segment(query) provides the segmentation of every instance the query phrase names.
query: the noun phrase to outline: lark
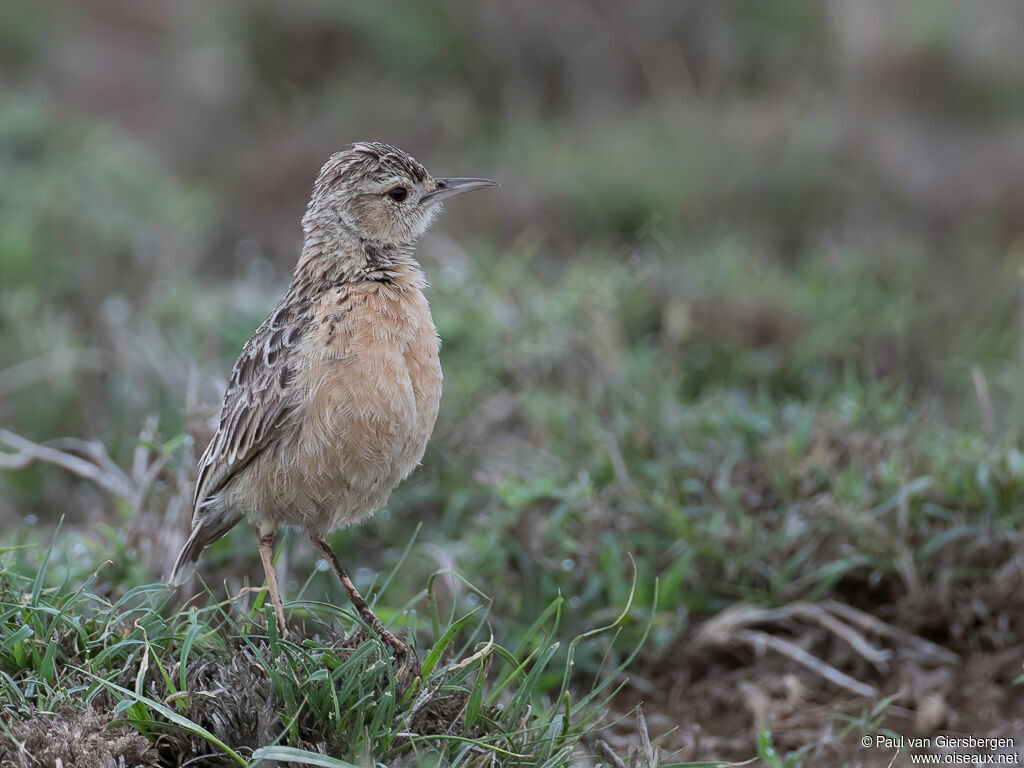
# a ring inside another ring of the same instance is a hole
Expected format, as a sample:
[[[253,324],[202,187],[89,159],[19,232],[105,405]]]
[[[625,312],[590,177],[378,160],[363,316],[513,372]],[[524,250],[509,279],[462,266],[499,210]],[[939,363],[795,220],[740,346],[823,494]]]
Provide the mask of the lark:
[[[437,416],[442,386],[438,336],[424,292],[427,282],[414,253],[414,242],[432,225],[447,198],[497,184],[484,178],[435,178],[408,153],[384,143],[361,141],[332,156],[319,172],[302,224],[304,245],[287,292],[246,344],[233,369],[222,404],[218,428],[199,462],[191,533],[177,557],[169,582],[178,586],[190,576],[203,549],[245,519],[255,525],[262,564],[279,631],[288,633],[272,557],[278,530],[283,524],[305,532],[323,555],[364,621],[403,658],[409,653],[406,645],[385,628],[356,588],[324,537],[333,531],[365,520],[384,504],[392,491],[420,462]]]

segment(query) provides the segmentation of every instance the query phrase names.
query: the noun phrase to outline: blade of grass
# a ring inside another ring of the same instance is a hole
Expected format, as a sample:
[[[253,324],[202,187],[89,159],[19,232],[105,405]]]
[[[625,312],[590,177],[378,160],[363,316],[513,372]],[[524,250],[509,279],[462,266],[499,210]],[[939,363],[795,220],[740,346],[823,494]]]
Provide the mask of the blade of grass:
[[[257,749],[253,754],[253,759],[248,765],[253,767],[265,760],[272,760],[296,763],[323,768],[359,768],[355,765],[339,759],[301,749],[284,746],[273,746]]]
[[[402,552],[394,566],[388,574],[380,588],[375,592],[371,592],[372,596],[370,602],[371,606],[375,607],[377,602],[386,591],[394,578],[404,564],[408,557],[413,545],[422,529],[422,522],[419,522],[416,527],[406,546]]]
[[[426,680],[440,659],[442,654],[454,638],[460,629],[470,621],[478,609],[474,609],[453,623],[427,654],[421,667],[421,677]]]
[[[85,669],[79,669],[79,671],[91,677],[103,687],[112,692],[136,701],[157,712],[173,724],[190,734],[201,738],[222,751],[236,761],[239,765],[248,766],[248,761],[206,729],[162,704],[146,696],[134,692],[117,684],[102,678]]]

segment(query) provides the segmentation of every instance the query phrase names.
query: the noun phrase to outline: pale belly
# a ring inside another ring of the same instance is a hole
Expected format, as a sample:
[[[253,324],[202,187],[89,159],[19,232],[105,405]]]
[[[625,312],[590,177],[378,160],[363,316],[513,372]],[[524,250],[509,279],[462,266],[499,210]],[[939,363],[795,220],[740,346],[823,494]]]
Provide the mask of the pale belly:
[[[277,446],[260,454],[242,473],[255,473],[235,488],[245,488],[244,498],[235,497],[232,504],[263,530],[271,530],[278,524],[292,525],[314,533],[326,533],[364,520],[384,504],[394,487],[412,472],[422,458],[437,416],[441,392],[441,372],[438,354],[439,342],[427,309],[424,321],[399,325],[402,332],[379,333],[371,314],[363,313],[365,330],[353,326],[338,355],[310,353],[296,383],[306,392],[301,417]],[[322,347],[335,343],[332,336]]]

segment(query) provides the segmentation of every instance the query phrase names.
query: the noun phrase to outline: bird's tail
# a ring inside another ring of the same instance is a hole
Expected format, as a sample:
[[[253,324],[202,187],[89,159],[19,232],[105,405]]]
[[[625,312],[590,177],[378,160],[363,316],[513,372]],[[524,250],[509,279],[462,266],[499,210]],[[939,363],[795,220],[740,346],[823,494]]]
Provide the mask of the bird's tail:
[[[232,515],[222,514],[205,518],[194,527],[191,534],[183,546],[176,559],[168,580],[169,585],[176,587],[182,585],[192,574],[203,549],[224,535],[242,519],[242,515]]]
[[[206,543],[206,532],[203,525],[197,525],[181,549],[175,561],[168,580],[169,584],[174,587],[182,585],[195,571],[199,557]]]

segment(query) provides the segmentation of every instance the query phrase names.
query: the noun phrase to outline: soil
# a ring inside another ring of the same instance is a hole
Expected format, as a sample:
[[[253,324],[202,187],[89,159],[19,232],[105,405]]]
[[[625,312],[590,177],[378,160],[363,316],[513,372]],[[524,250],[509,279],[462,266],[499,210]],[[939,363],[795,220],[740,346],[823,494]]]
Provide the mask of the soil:
[[[895,606],[877,606],[875,612],[900,622],[896,625],[865,617],[863,627],[846,620],[838,635],[816,611],[836,603],[769,611],[755,608],[745,616],[739,607],[731,620],[719,615],[692,629],[669,656],[634,671],[630,685],[619,695],[611,719],[622,718],[608,737],[619,754],[628,754],[638,746],[634,719],[629,710],[641,705],[651,738],[662,751],[664,763],[712,760],[744,761],[756,758],[758,735],[767,729],[778,754],[804,749],[803,766],[896,766],[912,764],[910,754],[938,754],[943,764],[965,764],[968,755],[978,755],[982,764],[1024,764],[1024,635],[1021,631],[1024,607],[1018,574],[1000,584],[987,582],[959,595],[946,596],[943,623],[937,623],[938,595],[907,597]],[[859,695],[770,646],[746,641],[765,635],[787,641],[856,683],[875,689],[872,696]],[[1012,743],[995,748],[949,745],[949,737],[1009,739]],[[868,660],[873,650],[881,652],[875,662]],[[859,652],[851,643],[868,642]],[[893,740],[903,736],[902,749]],[[913,738],[926,740],[912,746]]]

